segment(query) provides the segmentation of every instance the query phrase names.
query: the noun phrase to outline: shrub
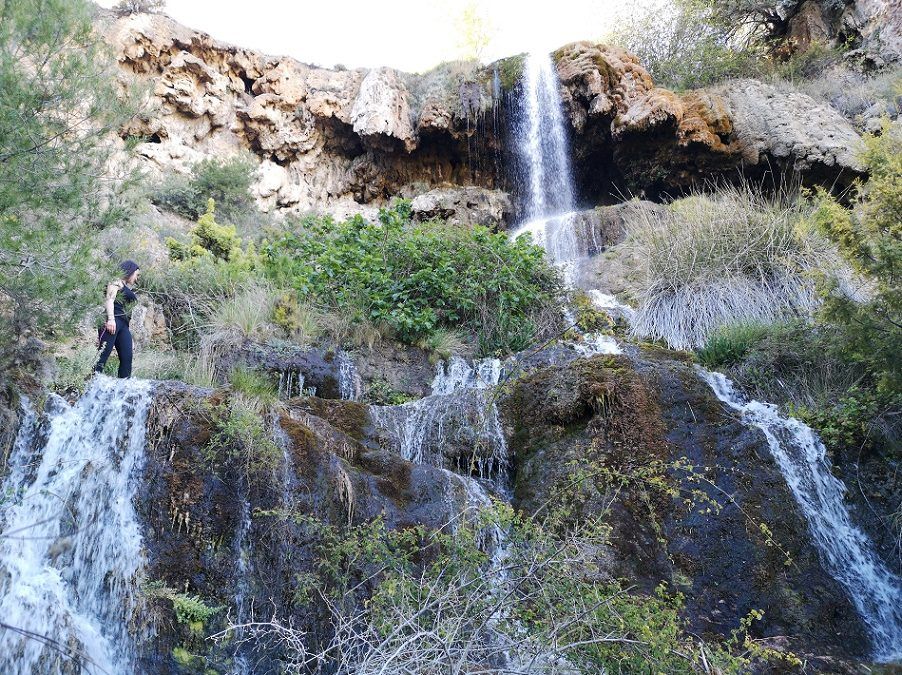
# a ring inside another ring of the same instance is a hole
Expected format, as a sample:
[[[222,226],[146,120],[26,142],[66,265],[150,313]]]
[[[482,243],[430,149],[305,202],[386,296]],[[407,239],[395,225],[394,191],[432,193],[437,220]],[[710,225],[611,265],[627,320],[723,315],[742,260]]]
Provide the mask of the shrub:
[[[64,355],[57,357],[54,375],[50,390],[62,394],[67,394],[71,393],[80,394],[84,392],[87,382],[93,373],[93,369],[99,359],[99,350],[92,346],[81,346]]]
[[[825,324],[836,327],[838,347],[847,359],[863,365],[873,375],[877,389],[882,395],[902,400],[902,306],[902,125],[886,123],[882,136],[866,136],[863,159],[870,172],[870,179],[859,191],[857,209],[846,209],[824,190],[818,190],[817,207],[810,220],[811,226],[836,241],[842,253],[870,283],[870,297],[863,302],[832,279],[823,278],[824,305],[819,317]]]
[[[192,165],[190,176],[176,174],[169,176],[151,194],[151,201],[161,207],[193,220],[201,216],[209,199],[215,200],[223,217],[227,219],[242,219],[257,210],[251,191],[256,165],[251,159],[240,156],[222,160],[205,159]]]
[[[212,465],[237,469],[248,481],[253,477],[263,478],[274,474],[281,465],[283,453],[270,436],[264,423],[265,403],[257,398],[249,397],[239,393],[233,393],[227,401],[211,408],[211,424],[212,432],[205,450],[205,457]]]
[[[715,9],[706,3],[689,0],[678,0],[671,3],[648,2],[631,6],[615,21],[616,28],[603,39],[618,45],[636,55],[658,84],[678,91],[705,86],[733,77],[753,75],[757,71],[763,52],[752,44],[742,44],[735,40],[730,29],[716,21]]]
[[[331,526],[309,516],[289,515],[315,557],[315,566],[297,574],[297,604],[326,606],[333,634],[322,637],[304,633],[275,617],[235,625],[213,636],[216,641],[241,640],[260,653],[277,653],[299,673],[312,663],[329,669],[339,664],[350,672],[446,672],[448,663],[455,663],[462,672],[482,671],[503,659],[515,672],[557,672],[556,663],[578,672],[744,673],[753,658],[773,656],[764,649],[752,653],[746,638],[749,625],[762,614],[755,612],[743,620],[732,638],[700,648],[680,617],[682,597],[661,586],[652,594],[640,594],[609,580],[598,564],[608,530],[597,522],[585,522],[561,532],[518,514],[506,505],[496,503],[467,512],[447,531],[432,531],[420,526],[390,531],[380,519],[347,528]],[[486,549],[502,535],[506,541],[503,560],[492,557]]]
[[[298,294],[294,289],[281,293],[275,302],[273,310],[273,322],[283,330],[287,336],[295,343],[303,346],[311,344],[322,332],[318,314],[314,309],[307,305],[303,305],[298,302]]]
[[[262,245],[261,253],[266,274],[280,286],[294,288],[300,298],[346,317],[351,327],[369,322],[378,328],[383,323],[409,344],[425,338],[440,328],[461,330],[477,336],[481,354],[502,353],[520,348],[554,329],[563,286],[556,270],[546,263],[541,249],[523,240],[513,241],[477,225],[471,229],[444,226],[439,223],[411,224],[409,202],[401,201],[391,209],[382,209],[378,223],[371,223],[358,216],[337,224],[331,218],[307,219],[299,233],[286,233]]]
[[[787,317],[810,315],[819,302],[811,271],[821,271],[843,282],[845,269],[831,245],[819,233],[797,227],[806,211],[806,203],[786,196],[764,197],[747,183],[737,187],[722,187],[711,195],[697,194],[676,201],[666,210],[642,211],[631,225],[628,245],[633,248],[640,266],[631,290],[640,303],[631,328],[637,336],[662,340],[675,349],[701,348],[716,329],[730,324],[768,323]]]

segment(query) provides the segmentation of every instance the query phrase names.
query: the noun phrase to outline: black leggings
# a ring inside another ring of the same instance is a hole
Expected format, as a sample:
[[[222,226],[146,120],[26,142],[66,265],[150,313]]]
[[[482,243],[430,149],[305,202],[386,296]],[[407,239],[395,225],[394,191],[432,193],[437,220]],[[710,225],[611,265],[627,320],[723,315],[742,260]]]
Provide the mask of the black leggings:
[[[109,334],[105,329],[101,328],[100,345],[102,349],[99,360],[95,367],[95,372],[102,372],[107,361],[115,345],[119,359],[118,378],[127,378],[131,376],[132,368],[132,336],[129,329],[129,323],[122,319],[116,318],[116,331],[114,335]]]

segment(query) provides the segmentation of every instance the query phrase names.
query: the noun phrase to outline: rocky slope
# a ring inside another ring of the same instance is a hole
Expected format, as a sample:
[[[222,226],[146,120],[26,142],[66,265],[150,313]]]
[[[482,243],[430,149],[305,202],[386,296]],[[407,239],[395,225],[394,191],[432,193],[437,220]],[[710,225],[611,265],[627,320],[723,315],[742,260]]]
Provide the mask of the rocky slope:
[[[225,44],[160,15],[139,14],[117,18],[107,15],[100,23],[116,52],[123,79],[148,87],[148,106],[120,134],[134,140],[144,165],[156,176],[186,171],[191,163],[205,157],[224,157],[247,150],[260,162],[254,191],[263,209],[273,211],[365,212],[395,196],[422,196],[421,212],[499,224],[515,212],[495,190],[507,190],[517,206],[516,157],[505,120],[520,107],[520,56],[483,67],[464,64],[444,66],[419,76],[386,69],[326,69]],[[658,87],[636,58],[620,49],[589,43],[574,43],[555,52],[563,102],[572,126],[575,163],[582,201],[597,203],[623,191],[655,197],[719,175],[734,176],[738,170],[757,177],[769,172],[798,171],[810,181],[844,187],[861,171],[855,157],[859,135],[837,112],[800,93],[788,93],[757,81],[739,81],[680,95]]]

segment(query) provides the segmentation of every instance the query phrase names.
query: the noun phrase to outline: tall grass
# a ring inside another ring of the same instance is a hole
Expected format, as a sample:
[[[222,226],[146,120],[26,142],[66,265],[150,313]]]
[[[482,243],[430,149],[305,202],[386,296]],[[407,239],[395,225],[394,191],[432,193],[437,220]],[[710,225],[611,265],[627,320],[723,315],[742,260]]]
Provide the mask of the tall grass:
[[[711,194],[696,193],[672,203],[667,209],[639,211],[630,226],[628,245],[633,248],[640,267],[630,290],[639,304],[631,329],[640,338],[661,340],[677,350],[702,347],[719,327],[734,324],[764,324],[788,317],[809,315],[818,303],[813,271],[841,274],[842,264],[832,245],[816,233],[800,227],[807,205],[788,192],[774,196],[763,196],[753,184],[720,187]]]
[[[250,339],[262,337],[272,332],[273,327],[271,322],[275,300],[275,293],[266,286],[253,284],[245,287],[232,297],[222,300],[210,314],[209,328],[213,334],[237,334],[237,336]]]

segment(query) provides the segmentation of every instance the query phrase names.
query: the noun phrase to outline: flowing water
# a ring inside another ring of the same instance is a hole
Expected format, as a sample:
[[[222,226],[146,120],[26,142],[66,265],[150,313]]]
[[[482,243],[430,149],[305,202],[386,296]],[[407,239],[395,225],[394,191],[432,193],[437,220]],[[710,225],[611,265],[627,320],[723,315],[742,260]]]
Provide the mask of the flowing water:
[[[483,359],[470,363],[458,357],[453,357],[447,362],[439,362],[431,387],[431,394],[415,401],[394,406],[371,406],[371,416],[374,424],[384,435],[389,445],[406,460],[454,469],[468,475],[474,474],[484,479],[492,479],[498,489],[504,489],[508,460],[506,443],[494,401],[494,390],[502,375],[502,364],[496,359]],[[469,453],[457,452],[465,448]]]
[[[902,659],[902,580],[887,568],[876,553],[867,535],[854,525],[843,499],[845,485],[832,475],[830,464],[823,445],[814,431],[798,420],[781,416],[776,406],[756,401],[745,401],[735,390],[729,379],[718,373],[700,372],[721,401],[740,414],[744,422],[761,430],[766,437],[771,453],[807,520],[811,536],[828,571],[846,590],[872,634],[877,659],[883,661]]]
[[[116,380],[97,375],[74,408],[53,394],[45,404],[47,427],[39,431],[27,413],[10,462],[12,468],[0,497],[0,621],[7,625],[0,633],[0,672],[14,674],[78,672],[93,673],[134,673],[135,641],[127,628],[136,608],[136,590],[142,567],[142,537],[133,504],[144,460],[146,414],[152,398],[150,382],[138,380]]]

